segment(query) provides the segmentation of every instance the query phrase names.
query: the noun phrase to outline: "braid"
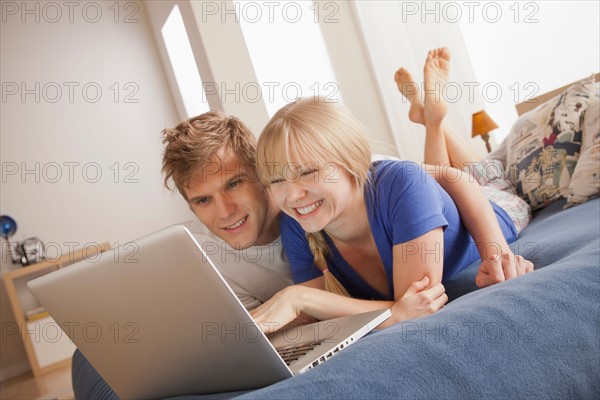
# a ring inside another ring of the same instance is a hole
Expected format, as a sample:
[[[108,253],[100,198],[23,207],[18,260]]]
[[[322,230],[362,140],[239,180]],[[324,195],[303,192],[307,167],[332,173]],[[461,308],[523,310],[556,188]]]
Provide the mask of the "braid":
[[[306,233],[310,249],[314,256],[315,265],[322,271],[325,279],[325,290],[335,294],[337,294],[348,297],[351,297],[347,291],[334,275],[328,270],[326,259],[328,252],[328,247],[324,237],[320,231],[315,233]]]

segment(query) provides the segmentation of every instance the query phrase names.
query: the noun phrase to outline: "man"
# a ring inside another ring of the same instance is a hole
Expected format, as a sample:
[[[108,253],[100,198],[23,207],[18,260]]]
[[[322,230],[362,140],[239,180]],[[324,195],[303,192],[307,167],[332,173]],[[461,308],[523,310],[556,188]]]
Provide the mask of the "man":
[[[292,284],[291,273],[281,243],[277,218],[279,210],[264,187],[258,181],[255,170],[256,138],[242,122],[234,117],[228,117],[222,113],[212,111],[182,122],[174,128],[163,130],[165,147],[162,169],[165,175],[165,186],[171,179],[201,223],[194,222],[190,228],[207,254],[215,264],[245,307],[249,309],[255,308],[270,298],[281,289]]]
[[[255,169],[256,139],[247,127],[238,119],[220,112],[212,111],[182,122],[174,128],[163,130],[165,149],[162,169],[165,176],[164,182],[168,189],[170,179],[201,223],[193,222],[191,229],[206,252],[247,309],[252,310],[266,301],[279,291],[292,283],[290,270],[281,244],[277,217],[280,211],[257,178]],[[456,174],[447,177],[439,169],[429,171],[455,201],[468,230],[480,237],[489,237],[488,233],[493,227],[481,226],[480,222],[491,219],[482,217],[483,213],[492,211],[479,206],[487,202],[475,183],[467,179],[456,179]],[[485,286],[525,274],[525,265],[522,257],[513,255],[505,241],[492,247],[488,239],[477,247],[495,251],[484,257],[477,280]]]

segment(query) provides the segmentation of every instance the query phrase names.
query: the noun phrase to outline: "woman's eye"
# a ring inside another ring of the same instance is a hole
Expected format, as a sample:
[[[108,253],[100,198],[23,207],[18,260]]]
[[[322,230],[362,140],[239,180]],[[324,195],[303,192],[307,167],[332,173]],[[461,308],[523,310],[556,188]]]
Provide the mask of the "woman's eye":
[[[275,184],[280,183],[283,181],[283,178],[275,178],[277,179],[273,179],[270,183],[271,185]]]
[[[227,186],[227,188],[231,189],[232,188],[236,187],[240,182],[239,178],[238,180],[231,181]]]
[[[301,175],[302,176],[307,176],[312,174],[316,172],[316,170],[314,169],[310,169],[312,170],[307,170],[302,172]]]

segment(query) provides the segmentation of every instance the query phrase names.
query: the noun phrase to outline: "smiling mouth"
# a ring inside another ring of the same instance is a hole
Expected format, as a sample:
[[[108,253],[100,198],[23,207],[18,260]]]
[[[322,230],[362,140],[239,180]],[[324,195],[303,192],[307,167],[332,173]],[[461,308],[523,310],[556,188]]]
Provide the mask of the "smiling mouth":
[[[323,202],[323,200],[320,200],[308,206],[300,208],[295,208],[296,211],[301,215],[305,215],[310,213],[317,209]]]
[[[237,228],[244,224],[248,218],[248,216],[245,216],[245,217],[241,219],[235,223],[231,225],[224,228],[226,230],[232,230]]]

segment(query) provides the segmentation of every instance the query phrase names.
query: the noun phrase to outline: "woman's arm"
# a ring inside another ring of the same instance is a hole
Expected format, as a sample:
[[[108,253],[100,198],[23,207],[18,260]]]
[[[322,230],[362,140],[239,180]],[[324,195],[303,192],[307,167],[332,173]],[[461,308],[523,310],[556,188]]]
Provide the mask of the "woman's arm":
[[[426,166],[426,170],[440,185],[448,193],[455,203],[460,214],[463,223],[473,238],[475,242],[482,260],[481,266],[476,279],[477,286],[483,287],[519,276],[533,270],[533,264],[519,256],[515,256],[510,249],[502,232],[493,209],[478,184],[465,173],[459,170],[447,167],[442,168],[438,166]]]
[[[383,328],[404,320],[411,319],[430,314],[438,309],[448,301],[441,283],[428,289],[430,279],[426,277],[411,284],[400,299],[396,301],[377,301],[356,299],[338,295],[312,287],[312,281],[308,281],[311,286],[301,284],[288,287],[279,292],[268,301],[250,313],[263,331],[268,332],[276,331],[295,319],[302,313],[313,317],[319,320],[324,320],[387,308],[391,308],[392,316],[378,327]]]
[[[443,271],[444,249],[444,244],[443,229],[439,227],[428,232],[419,237],[404,243],[394,245],[393,250],[393,270],[394,298],[399,299],[405,294],[412,282],[420,281],[426,275],[429,279],[429,287],[441,283]]]
[[[499,255],[510,250],[502,232],[491,205],[483,193],[479,184],[462,171],[453,168],[428,165],[425,169],[440,185],[450,196],[456,205],[464,225],[474,239],[482,259],[486,259],[493,255]]]
[[[250,313],[258,324],[279,323],[275,328],[279,328],[302,313],[309,315],[319,320],[326,320],[380,309],[389,308],[393,305],[394,301],[370,301],[351,298],[331,293],[326,291],[303,285],[293,285],[282,290],[276,294],[271,299]]]

